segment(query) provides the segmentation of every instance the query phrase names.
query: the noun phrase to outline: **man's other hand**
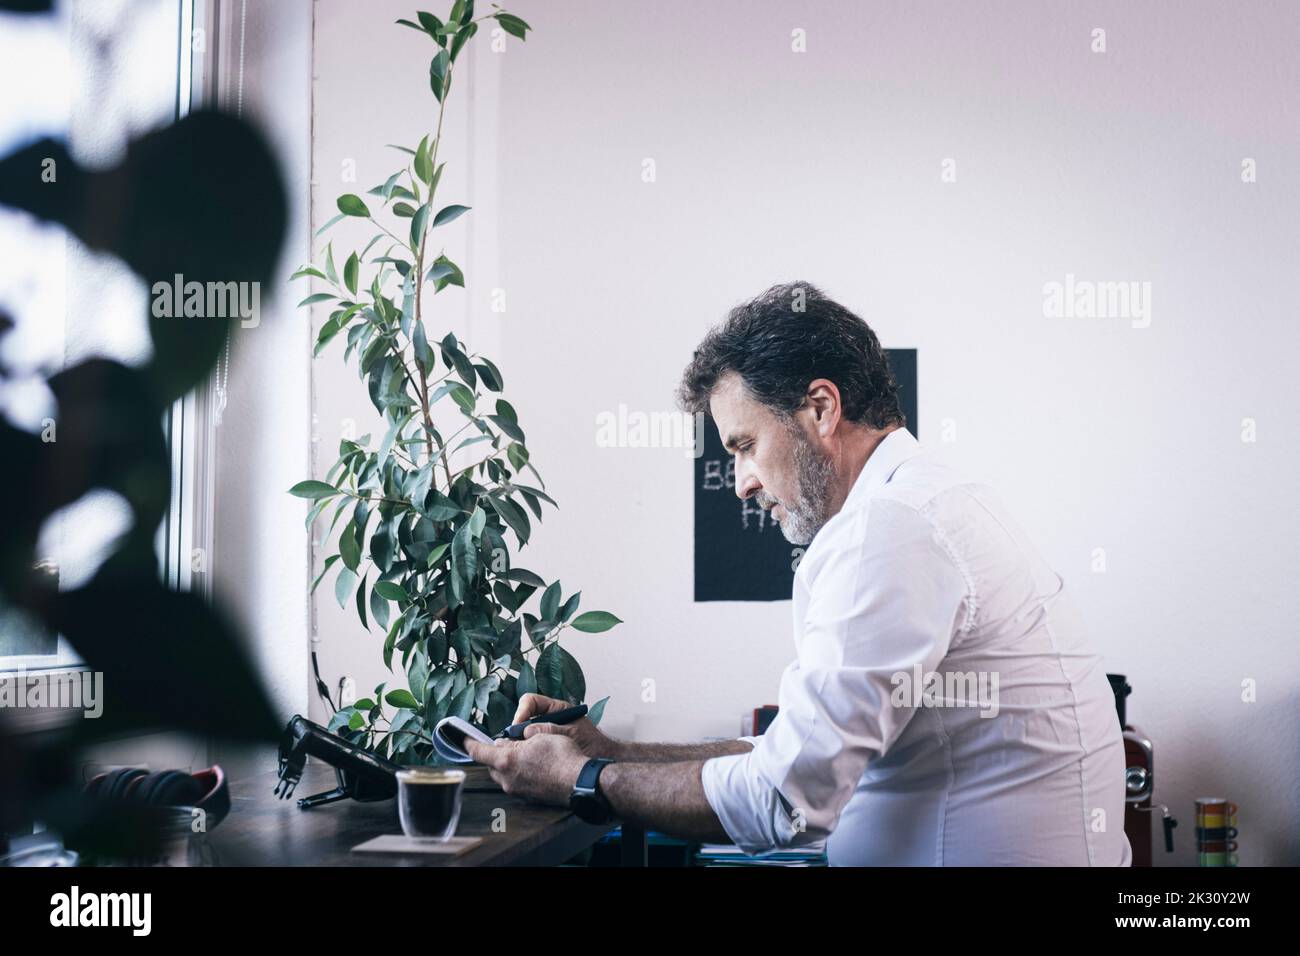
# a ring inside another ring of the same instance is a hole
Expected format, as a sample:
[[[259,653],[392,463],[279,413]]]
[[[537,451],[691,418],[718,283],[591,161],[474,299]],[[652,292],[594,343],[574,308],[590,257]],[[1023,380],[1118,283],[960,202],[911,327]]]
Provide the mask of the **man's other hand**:
[[[494,744],[485,744],[468,738],[465,742],[466,751],[475,761],[487,767],[492,778],[508,794],[566,807],[578,776],[587,759],[570,738],[555,734],[544,734],[522,741],[502,740]]]
[[[618,757],[619,742],[602,733],[589,718],[585,717],[567,724],[538,723],[527,727],[523,737],[527,740],[540,735],[560,735],[570,738],[576,745],[579,751],[588,758],[599,757],[614,759]],[[556,712],[571,706],[568,702],[528,692],[520,700],[513,723],[520,723],[535,716]]]

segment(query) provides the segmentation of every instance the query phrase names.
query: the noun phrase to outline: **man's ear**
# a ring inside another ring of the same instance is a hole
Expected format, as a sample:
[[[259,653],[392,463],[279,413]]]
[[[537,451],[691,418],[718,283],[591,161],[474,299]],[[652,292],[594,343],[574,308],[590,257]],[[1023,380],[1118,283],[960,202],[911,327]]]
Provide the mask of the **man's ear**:
[[[812,424],[819,436],[826,438],[834,434],[841,417],[842,409],[839,390],[832,381],[823,378],[810,381],[804,402],[812,411]]]

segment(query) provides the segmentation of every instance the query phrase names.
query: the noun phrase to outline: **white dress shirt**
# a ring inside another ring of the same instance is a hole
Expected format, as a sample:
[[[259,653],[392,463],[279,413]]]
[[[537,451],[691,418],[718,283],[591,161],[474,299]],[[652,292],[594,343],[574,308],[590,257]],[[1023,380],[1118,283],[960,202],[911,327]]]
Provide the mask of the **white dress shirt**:
[[[1124,831],[1124,749],[1112,690],[1063,586],[988,487],[967,481],[924,449],[906,429],[897,429],[881,441],[864,466],[842,509],[817,534],[797,568],[793,588],[794,660],[780,678],[778,715],[749,752],[706,760],[701,775],[706,797],[734,844],[750,854],[824,840],[831,865],[1131,865],[1131,850]]]

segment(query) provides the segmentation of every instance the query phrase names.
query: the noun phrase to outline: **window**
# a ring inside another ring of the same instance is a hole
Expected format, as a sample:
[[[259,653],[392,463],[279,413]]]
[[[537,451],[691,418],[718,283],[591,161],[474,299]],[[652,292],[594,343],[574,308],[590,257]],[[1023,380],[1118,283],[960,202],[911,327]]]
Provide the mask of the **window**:
[[[207,66],[202,42],[192,42],[197,17],[210,15],[212,4],[197,0],[72,0],[48,15],[0,14],[0,80],[25,95],[11,98],[0,122],[0,152],[5,153],[43,136],[62,137],[78,161],[89,166],[113,165],[133,136],[177,119],[204,95]],[[0,253],[7,266],[0,275],[0,310],[13,320],[12,332],[0,338],[0,360],[10,372],[0,393],[0,412],[14,425],[57,441],[54,407],[41,374],[97,355],[135,364],[148,357],[148,288],[115,257],[92,253],[60,227],[39,224],[22,214],[0,208]],[[210,389],[203,388],[176,403],[163,422],[172,455],[173,487],[169,516],[157,533],[161,573],[174,588],[190,587],[196,541],[206,533],[205,510],[199,506],[210,485],[203,464]],[[129,518],[124,500],[111,492],[90,493],[47,521],[37,548],[41,564],[66,590],[91,578]],[[0,608],[0,671],[74,667],[78,658],[66,642],[12,609]]]

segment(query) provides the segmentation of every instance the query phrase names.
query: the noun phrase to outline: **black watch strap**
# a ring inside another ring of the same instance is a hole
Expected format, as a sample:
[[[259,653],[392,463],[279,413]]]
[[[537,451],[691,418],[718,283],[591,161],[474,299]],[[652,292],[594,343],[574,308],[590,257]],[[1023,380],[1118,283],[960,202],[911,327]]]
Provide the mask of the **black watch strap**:
[[[614,761],[607,758],[591,758],[581,769],[570,797],[570,809],[583,820],[592,823],[606,823],[613,819],[612,807],[599,789],[599,776],[604,767]]]

